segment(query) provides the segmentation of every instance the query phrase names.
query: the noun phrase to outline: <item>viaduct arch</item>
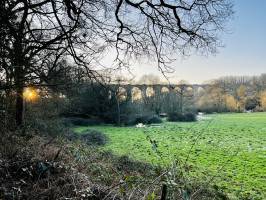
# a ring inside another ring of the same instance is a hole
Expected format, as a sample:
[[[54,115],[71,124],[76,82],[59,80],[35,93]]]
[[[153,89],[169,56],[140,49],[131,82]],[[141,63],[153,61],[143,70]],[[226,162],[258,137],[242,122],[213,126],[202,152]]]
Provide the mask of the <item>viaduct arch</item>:
[[[150,96],[149,91],[151,90],[153,91],[153,95],[159,95],[167,92],[170,93],[176,93],[182,90],[184,91],[189,90],[193,93],[193,96],[197,96],[200,92],[206,90],[209,85],[207,84],[171,84],[173,85],[165,84],[155,84],[151,85],[143,84],[126,84],[122,85],[114,84],[110,84],[106,86],[109,87],[111,91],[115,92],[116,93],[122,89],[124,94],[126,100],[129,101],[133,102],[134,98],[134,92],[139,91],[138,99],[144,99]]]

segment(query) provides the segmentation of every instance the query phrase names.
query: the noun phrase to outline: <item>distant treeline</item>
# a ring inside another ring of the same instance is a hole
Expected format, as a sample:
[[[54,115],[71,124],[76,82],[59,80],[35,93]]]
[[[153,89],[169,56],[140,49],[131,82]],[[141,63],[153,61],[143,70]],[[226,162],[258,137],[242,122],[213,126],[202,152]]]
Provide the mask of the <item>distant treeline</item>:
[[[242,112],[246,110],[259,111],[266,111],[266,74],[262,74],[259,76],[233,76],[223,77],[216,80],[212,81],[207,89],[201,93],[197,100],[196,108],[200,110],[206,112]]]

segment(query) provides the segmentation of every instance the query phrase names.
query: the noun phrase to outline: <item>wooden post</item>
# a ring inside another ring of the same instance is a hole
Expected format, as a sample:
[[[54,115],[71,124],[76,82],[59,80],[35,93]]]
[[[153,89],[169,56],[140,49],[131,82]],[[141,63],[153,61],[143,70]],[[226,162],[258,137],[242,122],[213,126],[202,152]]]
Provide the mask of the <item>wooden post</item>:
[[[165,184],[163,184],[162,187],[161,200],[166,200],[167,198],[167,185]]]

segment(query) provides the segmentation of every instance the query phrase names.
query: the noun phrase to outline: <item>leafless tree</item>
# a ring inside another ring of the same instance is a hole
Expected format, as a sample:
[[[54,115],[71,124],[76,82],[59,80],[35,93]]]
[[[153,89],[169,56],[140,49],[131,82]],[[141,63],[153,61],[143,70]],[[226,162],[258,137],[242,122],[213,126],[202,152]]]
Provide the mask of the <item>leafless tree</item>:
[[[1,58],[0,65],[0,72],[4,80],[1,87],[16,89],[16,119],[17,125],[21,125],[23,121],[23,88],[30,84],[44,85],[50,68],[56,66],[63,58],[75,64],[89,77],[97,80],[100,76],[95,66],[99,65],[99,59],[105,53],[113,49],[117,51],[116,62],[118,67],[133,58],[148,56],[157,60],[160,71],[169,70],[169,63],[172,59],[171,53],[177,50],[184,55],[194,49],[213,53],[220,44],[218,37],[226,22],[232,14],[232,5],[230,0],[178,0],[174,1],[160,0],[142,0],[138,1],[126,0],[11,0],[1,0],[0,5],[0,54]],[[53,63],[47,71],[47,60]]]

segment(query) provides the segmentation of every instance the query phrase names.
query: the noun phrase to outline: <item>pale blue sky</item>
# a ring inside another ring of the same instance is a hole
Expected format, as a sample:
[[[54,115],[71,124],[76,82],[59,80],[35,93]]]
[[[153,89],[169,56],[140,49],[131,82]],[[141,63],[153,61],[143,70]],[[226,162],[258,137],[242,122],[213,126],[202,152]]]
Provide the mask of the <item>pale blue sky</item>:
[[[175,81],[183,79],[193,83],[199,83],[222,76],[233,75],[257,75],[261,73],[266,73],[266,0],[234,0],[234,7],[235,15],[228,27],[231,33],[226,34],[222,37],[225,47],[220,49],[218,55],[211,55],[207,57],[194,55],[186,59],[176,61],[174,64],[176,72],[171,75]],[[134,74],[138,74],[138,77],[144,74],[152,73],[155,74],[160,74],[152,64],[139,64],[139,63],[132,67]]]

